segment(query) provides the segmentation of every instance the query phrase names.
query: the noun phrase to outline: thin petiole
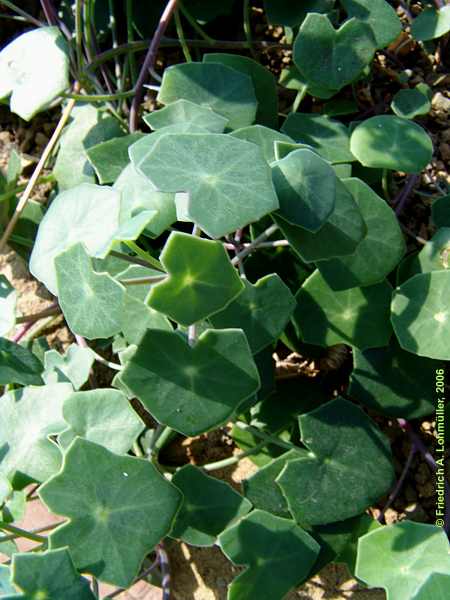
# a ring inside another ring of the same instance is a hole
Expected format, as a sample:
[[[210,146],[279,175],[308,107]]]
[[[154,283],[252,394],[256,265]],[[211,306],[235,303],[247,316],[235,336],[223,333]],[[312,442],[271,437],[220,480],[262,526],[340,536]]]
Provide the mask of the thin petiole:
[[[41,543],[46,543],[47,538],[36,533],[31,532],[4,522],[0,520],[0,529],[16,535],[16,537],[21,537],[33,541]]]

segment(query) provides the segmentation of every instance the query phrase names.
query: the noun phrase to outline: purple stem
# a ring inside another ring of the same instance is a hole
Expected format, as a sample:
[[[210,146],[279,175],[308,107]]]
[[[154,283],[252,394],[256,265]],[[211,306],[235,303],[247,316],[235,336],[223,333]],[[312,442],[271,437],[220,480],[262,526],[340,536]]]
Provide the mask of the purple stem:
[[[434,473],[438,470],[438,466],[434,458],[431,453],[426,447],[418,435],[414,432],[410,423],[404,419],[398,417],[397,421],[399,425],[409,436],[412,443],[421,454],[426,462]],[[444,527],[445,532],[449,535],[450,529],[450,485],[445,477],[445,504]]]
[[[135,88],[135,95],[132,102],[129,119],[129,126],[130,132],[136,131],[137,125],[139,107],[144,95],[144,85],[147,79],[149,70],[153,69],[158,49],[162,38],[177,4],[177,0],[169,0],[161,16],[159,23],[155,32],[137,80]]]
[[[68,40],[71,40],[72,35],[62,20],[59,19],[56,11],[53,5],[51,0],[41,0],[41,6],[44,13],[47,21],[49,25],[54,25],[58,26],[64,35]]]
[[[162,600],[170,600],[170,567],[169,563],[168,556],[161,541],[161,543],[157,545],[156,549],[159,560],[160,568],[162,576]]]
[[[385,514],[387,510],[392,504],[396,498],[400,491],[403,485],[404,481],[412,463],[412,461],[417,450],[416,444],[412,440],[411,446],[407,460],[400,476],[394,488],[390,494],[386,503],[386,504],[378,517],[378,521],[381,523],[385,523]]]
[[[33,326],[35,323],[35,321],[32,321],[25,323],[13,337],[12,340],[13,342],[18,343],[26,334]]]
[[[403,188],[397,195],[394,199],[393,203],[395,207],[395,212],[398,217],[402,212],[405,207],[411,193],[413,189],[420,179],[420,175],[416,174],[412,174],[407,176],[406,182]]]

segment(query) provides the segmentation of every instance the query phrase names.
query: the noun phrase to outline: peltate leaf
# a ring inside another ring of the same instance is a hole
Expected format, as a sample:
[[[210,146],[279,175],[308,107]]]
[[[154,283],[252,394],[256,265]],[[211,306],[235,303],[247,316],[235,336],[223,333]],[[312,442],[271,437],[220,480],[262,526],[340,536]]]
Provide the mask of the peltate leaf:
[[[391,318],[394,331],[402,347],[408,351],[421,356],[443,360],[450,360],[450,349],[447,343],[447,337],[450,333],[450,312],[448,300],[450,292],[450,271],[444,270],[416,275],[395,289],[392,300],[391,311]]]
[[[260,510],[254,510],[235,525],[225,531],[219,538],[220,547],[226,555],[235,565],[247,565],[246,570],[234,579],[229,589],[228,600],[252,600],[256,597],[261,600],[281,600],[290,589],[300,584],[307,576],[321,548],[310,535],[290,520],[275,516]],[[278,576],[272,576],[275,568]]]
[[[428,85],[422,83],[411,89],[408,88],[399,90],[395,95],[391,103],[391,107],[393,111],[397,116],[408,119],[412,119],[417,116],[427,114],[431,108],[431,91]]]
[[[257,104],[254,87],[251,78],[247,75],[225,65],[216,63],[190,63],[173,65],[165,69],[157,100],[163,104],[169,104],[181,98],[209,108],[228,119],[228,127],[234,129],[252,124],[255,119]]]
[[[298,418],[302,443],[310,450],[307,455],[288,462],[276,480],[287,500],[290,511],[297,522],[312,525],[325,524],[343,520],[357,515],[375,502],[390,489],[395,479],[391,453],[388,440],[366,414],[360,408],[348,401],[339,397]],[[368,464],[376,465],[377,469],[367,469]],[[329,501],[332,496],[333,502]]]
[[[366,167],[388,169],[416,173],[421,171],[431,160],[433,148],[431,139],[422,127],[417,124],[406,119],[391,115],[380,115],[368,119],[357,125],[351,134],[350,148],[355,157]]]
[[[39,385],[43,382],[42,377],[43,365],[35,355],[26,348],[9,340],[0,337],[0,385],[8,385],[12,383],[16,383],[24,385]]]
[[[0,100],[10,96],[10,110],[28,121],[38,112],[46,109],[69,85],[68,76],[69,62],[67,46],[64,38],[58,27],[42,27],[25,33],[15,39],[0,52]]]
[[[136,576],[144,558],[162,538],[170,532],[175,515],[181,503],[181,494],[149,461],[115,454],[101,446],[81,438],[76,438],[65,453],[62,470],[39,489],[39,496],[53,513],[67,517],[69,521],[50,533],[50,549],[68,547],[76,568],[92,574],[101,580],[122,587],[128,587]]]
[[[125,288],[115,280],[108,273],[96,273],[93,269],[91,260],[82,244],[77,243],[58,255],[55,261],[59,302],[69,327],[73,332],[89,339],[109,337],[121,331],[122,321],[122,313],[125,297]]]
[[[172,232],[167,241],[160,257],[162,263],[169,275],[167,279],[153,286],[149,295],[148,304],[154,309],[163,313],[183,325],[188,325],[207,317],[227,306],[245,287],[231,264],[222,243],[203,239],[178,232]]]
[[[136,351],[128,361],[120,375],[121,380],[130,392],[137,396],[153,416],[159,421],[188,436],[197,435],[225,422],[245,399],[253,395],[260,387],[260,379],[244,334],[241,330],[231,329],[227,330],[208,330],[201,334],[193,348],[178,333],[159,330],[149,330],[144,336]]]
[[[162,128],[182,122],[186,122],[203,128],[212,133],[222,133],[228,123],[228,119],[214,112],[211,108],[194,103],[188,100],[180,99],[156,111],[149,113],[143,117],[144,122],[153,130],[158,130]]]
[[[194,222],[211,237],[220,237],[257,220],[278,208],[278,202],[270,176],[270,169],[265,160],[261,149],[254,144],[222,134],[168,134],[161,137],[153,148],[139,164],[139,169],[159,190],[169,192],[188,192],[176,196],[177,215],[179,220]],[[251,185],[249,185],[249,171],[251,175]],[[182,169],[179,161],[182,156]]]
[[[211,546],[216,542],[217,536],[238,519],[248,513],[251,508],[250,502],[237,493],[231,486],[224,482],[209,476],[193,465],[186,465],[177,471],[172,479],[172,483],[183,493],[183,502],[181,508],[176,517],[171,537],[180,539],[191,545],[198,546]]]
[[[361,288],[357,287],[339,291],[332,290],[324,280],[319,271],[315,271],[305,282],[297,294],[297,308],[294,314],[294,324],[305,342],[325,347],[340,343],[345,343],[356,347],[362,350],[373,347],[380,347],[388,344],[392,331],[389,321],[389,307],[392,290],[390,284],[386,281],[374,285]]]
[[[358,543],[358,552],[355,575],[370,586],[384,588],[387,593],[387,600],[410,600],[420,589],[429,576],[435,573],[450,575],[450,555],[448,551],[448,540],[443,529],[437,526],[409,521],[403,521],[373,531],[361,537]]]
[[[41,222],[30,260],[30,271],[38,280],[42,281],[51,293],[58,296],[54,258],[75,243],[83,243],[89,256],[103,257],[107,254],[115,233],[119,226],[120,204],[120,193],[106,186],[99,186],[85,183],[61,193],[54,199]]]

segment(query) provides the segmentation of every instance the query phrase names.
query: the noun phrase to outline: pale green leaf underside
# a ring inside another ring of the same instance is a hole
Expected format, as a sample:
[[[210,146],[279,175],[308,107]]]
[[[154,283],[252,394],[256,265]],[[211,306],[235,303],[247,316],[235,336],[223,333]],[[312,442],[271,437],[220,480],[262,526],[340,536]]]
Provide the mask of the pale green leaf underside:
[[[188,100],[181,99],[169,104],[163,108],[148,114],[143,117],[144,122],[153,130],[158,130],[162,128],[182,122],[186,122],[203,128],[213,133],[222,133],[227,125],[228,119],[214,112],[211,108],[194,103]]]

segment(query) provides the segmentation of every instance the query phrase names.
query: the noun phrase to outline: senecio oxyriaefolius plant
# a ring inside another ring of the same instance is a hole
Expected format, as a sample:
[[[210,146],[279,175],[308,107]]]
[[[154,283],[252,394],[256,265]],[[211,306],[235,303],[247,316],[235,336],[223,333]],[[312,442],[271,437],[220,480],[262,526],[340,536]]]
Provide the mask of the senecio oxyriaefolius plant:
[[[448,196],[435,201],[432,214],[438,231],[418,252],[409,255],[397,216],[387,198],[390,172],[406,175],[405,190],[394,207],[399,214],[409,188],[432,158],[432,140],[415,118],[430,111],[430,89],[425,84],[400,89],[383,114],[363,119],[346,89],[370,78],[373,56],[400,36],[403,26],[393,6],[384,0],[264,1],[268,21],[284,25],[287,39],[292,39],[293,63],[282,71],[278,85],[297,93],[293,107],[280,114],[275,76],[257,60],[235,53],[205,52],[192,61],[179,14],[206,36],[199,25],[231,11],[233,2],[184,2],[176,16],[177,33],[188,61],[165,68],[157,94],[158,109],[144,115],[145,133],[124,127],[124,104],[142,90],[142,80],[132,79],[138,60],[130,53],[121,75],[120,46],[109,53],[123,84],[102,95],[95,75],[108,57],[91,57],[93,30],[113,24],[107,9],[89,1],[75,3],[75,23],[53,11],[51,2],[41,2],[51,26],[34,28],[13,40],[0,54],[0,96],[26,121],[66,97],[58,147],[51,158],[52,173],[45,177],[56,186],[46,207],[26,197],[15,201],[21,168],[17,153],[12,154],[7,172],[0,180],[4,237],[29,258],[30,271],[57,299],[42,317],[61,312],[77,341],[62,355],[39,338],[32,342],[14,325],[29,321],[16,313],[16,291],[3,275],[0,284],[0,384],[5,389],[0,401],[0,550],[12,563],[0,567],[0,597],[61,600],[99,599],[98,580],[124,589],[149,572],[144,561],[155,551],[162,577],[166,574],[161,541],[170,538],[196,546],[218,545],[232,563],[245,567],[229,586],[229,600],[279,600],[330,562],[345,562],[362,584],[386,589],[388,600],[449,600],[450,558],[446,533],[439,526],[406,521],[386,527],[366,511],[390,492],[396,480],[389,440],[363,408],[403,422],[433,413],[436,372],[443,382],[443,361],[450,359],[450,213]],[[320,378],[275,376],[274,353],[298,352],[322,357],[330,346],[352,349],[353,367],[345,398],[329,391]],[[212,464],[167,466],[163,450],[171,440],[199,435],[221,428],[243,451]],[[47,536],[19,528],[31,482],[50,512],[63,518]],[[449,6],[425,9],[411,24],[414,39],[430,44],[449,30]],[[245,456],[254,462],[253,474],[244,479],[240,493],[214,476],[214,470],[235,464]],[[95,360],[116,371],[106,387],[96,388],[89,376]],[[156,43],[176,2],[153,2],[163,15],[152,43]],[[138,3],[127,2],[128,33],[139,32]],[[25,536],[40,544],[39,552],[19,553],[14,540]],[[444,447],[438,446],[434,468],[444,473]],[[314,99],[315,112],[299,110],[306,94]],[[101,354],[108,349],[119,358],[108,361]],[[75,94],[66,91],[76,76]],[[135,87],[123,92],[129,77]]]

